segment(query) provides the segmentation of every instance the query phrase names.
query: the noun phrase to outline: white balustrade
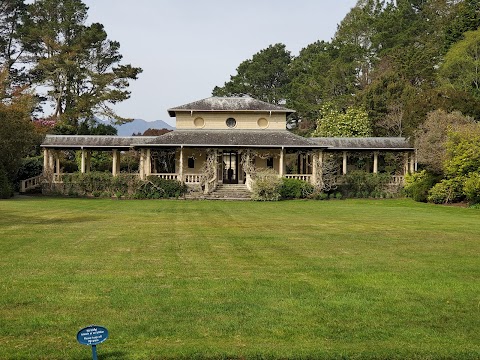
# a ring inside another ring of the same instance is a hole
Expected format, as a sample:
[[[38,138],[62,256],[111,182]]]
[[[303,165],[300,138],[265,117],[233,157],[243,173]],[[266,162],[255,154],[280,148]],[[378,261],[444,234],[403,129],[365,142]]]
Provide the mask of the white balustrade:
[[[285,174],[284,176],[285,178],[301,180],[305,181],[310,182],[312,175],[310,174]]]
[[[20,188],[20,192],[24,193],[25,192],[28,190],[33,189],[39,186],[40,186],[41,182],[42,175],[38,175],[38,176],[27,179],[21,181]]]
[[[390,180],[389,185],[395,185],[399,186],[404,184],[404,178],[406,178],[402,175],[392,175]]]
[[[158,178],[161,178],[167,180],[178,180],[178,174],[166,173],[153,173],[149,175],[160,177]]]
[[[186,174],[184,175],[185,181],[185,183],[190,184],[196,184],[200,183],[200,175],[198,174]]]

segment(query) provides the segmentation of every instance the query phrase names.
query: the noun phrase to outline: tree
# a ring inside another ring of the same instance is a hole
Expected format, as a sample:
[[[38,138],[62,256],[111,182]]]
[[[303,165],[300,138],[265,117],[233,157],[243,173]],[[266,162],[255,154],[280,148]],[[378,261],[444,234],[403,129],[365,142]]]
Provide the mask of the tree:
[[[120,43],[109,40],[102,24],[96,23],[89,26],[85,25],[88,8],[81,0],[38,0],[28,6],[28,15],[25,19],[26,38],[31,39],[27,49],[33,57],[34,65],[32,73],[34,83],[48,87],[47,97],[54,110],[53,115],[60,121],[76,130],[82,121],[90,120],[97,114],[119,122],[129,121],[115,114],[111,106],[129,98],[130,94],[127,89],[131,80],[135,80],[142,69],[128,65],[120,65],[123,56],[119,53]]]
[[[480,28],[479,30],[466,32],[464,35],[464,39],[454,44],[446,54],[444,63],[441,66],[439,73],[441,79],[446,85],[458,90],[470,93],[480,99]]]
[[[443,203],[458,202],[467,199],[471,204],[480,202],[480,125],[477,123],[471,123],[461,127],[460,129],[450,130],[447,135],[446,148],[446,154],[444,166],[445,179],[442,180],[430,189],[428,200],[437,203]]]
[[[5,80],[8,85],[4,89],[4,96],[13,91],[12,87],[24,84],[26,80],[26,72],[23,64],[19,64],[22,59],[21,57],[24,51],[24,49],[20,40],[22,25],[22,19],[25,15],[26,7],[23,0],[0,0],[0,62],[7,73],[7,76]]]
[[[29,153],[40,140],[30,119],[30,115],[33,105],[32,96],[23,92],[20,89],[12,93],[9,99],[1,99],[0,104],[0,176],[4,185],[7,181],[12,185],[21,163],[21,159]],[[8,76],[8,72],[5,68],[0,75],[0,87],[5,86],[5,80]],[[3,191],[0,188],[0,192],[4,197],[10,195],[9,191]]]
[[[480,26],[480,2],[477,0],[464,0],[456,3],[453,8],[454,16],[452,21],[448,25],[445,31],[446,43],[446,49],[460,40],[464,38],[463,34],[469,31],[476,31]]]
[[[473,119],[466,117],[459,112],[448,113],[443,110],[437,110],[428,113],[425,121],[415,133],[415,146],[417,149],[418,162],[422,165],[429,171],[435,174],[442,174],[446,157],[446,145],[449,131],[457,131],[468,125],[474,123]]]
[[[384,9],[384,1],[376,0],[359,0],[354,8],[347,14],[338,27],[337,31],[334,38],[334,42],[349,48],[351,56],[353,56],[353,61],[356,67],[356,84],[359,89],[364,89],[371,81],[370,77],[375,64],[378,59],[378,52],[373,41],[376,31],[376,21]]]
[[[480,125],[477,123],[469,123],[459,129],[453,129],[448,132],[446,144],[446,149],[445,174],[451,178],[461,176],[468,176],[473,173],[480,173]]]
[[[288,67],[292,59],[290,52],[286,49],[285,45],[279,43],[268,47],[253,55],[252,59],[245,60],[238,66],[236,75],[230,77],[230,81],[226,82],[223,87],[214,87],[212,94],[215,96],[229,96],[242,95],[246,94],[263,101],[275,104],[280,104],[285,100],[287,92],[287,87],[290,81],[288,74]]]
[[[340,44],[333,44],[326,42],[318,41],[302,49],[298,57],[293,60],[290,69],[290,75],[291,81],[287,98],[287,106],[294,108],[297,112],[297,120],[302,122],[309,121],[315,122],[318,117],[322,104],[326,102],[332,102],[340,107],[344,107],[348,106],[356,87],[356,67],[352,57],[352,52],[347,46]]]
[[[324,137],[366,137],[371,136],[371,130],[367,112],[363,109],[354,107],[348,107],[344,113],[334,108],[331,103],[325,103],[321,109],[321,117],[318,121],[315,136]]]

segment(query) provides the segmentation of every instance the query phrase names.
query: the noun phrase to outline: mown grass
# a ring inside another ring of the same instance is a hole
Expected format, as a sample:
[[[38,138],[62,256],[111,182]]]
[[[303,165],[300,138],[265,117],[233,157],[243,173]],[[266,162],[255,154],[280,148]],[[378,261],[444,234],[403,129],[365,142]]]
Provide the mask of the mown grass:
[[[77,343],[75,337],[79,329],[92,323],[109,328],[110,338],[98,347],[99,359],[229,358],[282,359],[480,359],[480,214],[478,210],[428,205],[405,200],[292,201],[273,203],[189,201],[125,201],[86,199],[19,198],[0,202],[0,359],[90,359],[92,354],[88,348]]]

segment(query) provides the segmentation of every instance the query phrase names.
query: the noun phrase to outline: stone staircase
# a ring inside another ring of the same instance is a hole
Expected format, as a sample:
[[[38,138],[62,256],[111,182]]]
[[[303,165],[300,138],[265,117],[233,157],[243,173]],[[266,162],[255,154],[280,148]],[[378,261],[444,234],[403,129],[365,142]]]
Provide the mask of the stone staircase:
[[[225,200],[251,200],[251,193],[247,188],[245,184],[218,184],[214,192],[210,193],[205,197],[206,199]]]

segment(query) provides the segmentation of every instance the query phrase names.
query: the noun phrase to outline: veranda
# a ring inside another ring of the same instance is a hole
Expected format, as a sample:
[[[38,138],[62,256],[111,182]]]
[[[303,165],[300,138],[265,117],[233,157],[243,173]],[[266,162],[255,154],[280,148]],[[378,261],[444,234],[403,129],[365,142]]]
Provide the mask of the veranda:
[[[218,184],[244,184],[251,191],[256,172],[270,168],[281,177],[303,180],[321,188],[328,188],[330,182],[341,183],[343,175],[355,170],[361,170],[372,173],[389,173],[391,177],[391,185],[399,186],[403,184],[405,174],[416,171],[415,153],[411,151],[388,149],[390,150],[362,150],[300,149],[283,147],[279,149],[251,148],[197,148],[181,146],[177,148],[152,148],[146,147],[135,149],[122,147],[110,148],[56,149],[44,148],[44,166],[43,181],[61,185],[63,175],[67,174],[65,167],[66,159],[73,156],[79,159],[77,171],[83,173],[94,171],[109,171],[114,176],[123,173],[131,174],[143,179],[152,176],[183,182],[192,187],[201,187],[205,193],[213,192]],[[111,160],[108,167],[99,168],[91,159],[101,153],[106,158]],[[40,177],[23,180],[21,188],[25,191],[39,184]],[[128,157],[133,166],[127,166],[121,161]]]

